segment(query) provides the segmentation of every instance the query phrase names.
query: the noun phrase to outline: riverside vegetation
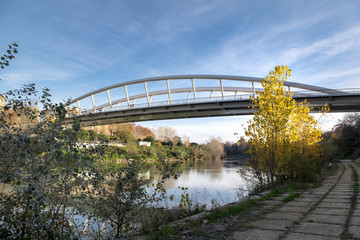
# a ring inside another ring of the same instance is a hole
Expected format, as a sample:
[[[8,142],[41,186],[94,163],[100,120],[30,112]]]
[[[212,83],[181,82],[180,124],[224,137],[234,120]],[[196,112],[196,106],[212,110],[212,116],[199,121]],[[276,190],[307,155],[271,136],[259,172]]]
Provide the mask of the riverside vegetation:
[[[99,238],[113,238],[126,235],[134,231],[150,231],[166,220],[169,215],[162,213],[163,217],[154,222],[154,214],[157,210],[152,206],[157,202],[162,200],[166,197],[163,182],[168,178],[176,176],[171,163],[164,158],[157,158],[155,165],[160,173],[157,183],[147,188],[148,181],[142,177],[141,166],[142,162],[135,156],[124,155],[125,163],[116,169],[103,168],[104,154],[115,155],[113,148],[101,147],[79,148],[78,143],[83,133],[79,123],[73,125],[71,129],[63,129],[62,124],[66,111],[63,104],[51,104],[49,90],[44,88],[39,97],[34,85],[28,85],[21,89],[9,92],[5,94],[7,105],[2,109],[0,117],[1,130],[0,141],[0,182],[8,187],[11,191],[0,191],[0,238],[5,239],[52,239],[57,238],[78,239],[83,237],[86,224],[76,220],[76,216],[80,216],[94,222],[91,226],[102,225],[91,233]],[[33,108],[26,104],[29,98],[33,99],[37,97],[42,110],[35,113]],[[13,115],[26,116],[27,122],[8,121],[18,117]],[[48,112],[55,113],[52,117]],[[41,122],[35,122],[39,117]]]
[[[101,159],[116,162],[117,160],[134,159],[150,162],[162,159],[177,160],[200,160],[202,161],[211,159],[216,160],[223,158],[225,156],[224,147],[220,139],[210,138],[206,144],[200,144],[187,142],[183,143],[181,138],[176,135],[164,141],[155,139],[151,130],[147,129],[150,135],[140,139],[136,139],[134,132],[132,129],[133,124],[116,124],[122,126],[122,129],[128,129],[113,132],[113,136],[106,135],[102,133],[98,133],[93,130],[87,130],[81,129],[80,131],[78,140],[81,146],[87,144],[85,143],[97,141],[102,153],[98,155]],[[106,145],[110,141],[116,141],[120,142],[122,146],[116,146]],[[145,141],[151,145],[149,146],[139,146],[139,141]]]
[[[274,71],[271,71],[268,76],[261,81],[264,91],[257,93],[256,97],[251,97],[252,107],[255,111],[254,118],[248,121],[248,126],[245,133],[249,138],[249,149],[250,157],[248,162],[249,170],[259,181],[261,185],[272,184],[276,181],[292,179],[315,180],[318,176],[325,163],[322,153],[320,142],[322,140],[321,131],[314,116],[308,114],[312,110],[306,102],[297,103],[292,97],[292,93],[284,90],[283,83],[290,75],[291,70],[286,66],[277,66]],[[327,111],[326,107],[321,111]]]
[[[262,191],[266,189],[272,189],[270,192],[258,198],[227,206],[214,210],[210,213],[193,221],[188,225],[177,227],[170,226],[154,234],[156,239],[175,239],[180,236],[186,240],[186,236],[198,236],[203,238],[212,234],[218,234],[206,227],[207,223],[211,221],[210,228],[224,228],[233,226],[233,220],[227,216],[243,213],[240,218],[252,218],[251,209],[256,208],[264,200],[278,196],[282,193],[290,193],[282,200],[284,203],[292,201],[299,196],[299,191],[319,186],[322,178],[327,174],[334,174],[337,169],[337,164],[328,164],[336,157],[350,157],[355,158],[359,157],[360,144],[359,139],[360,114],[348,114],[332,131],[321,133],[316,120],[310,113],[311,109],[306,102],[296,103],[292,97],[292,93],[285,92],[283,83],[290,75],[291,70],[286,66],[277,66],[269,75],[261,81],[264,91],[258,93],[252,100],[254,112],[254,118],[248,122],[246,133],[248,138],[249,156],[246,169],[241,172],[257,182],[257,187],[254,191]],[[326,106],[319,110],[323,113],[328,111]]]
[[[79,141],[90,135],[100,136],[82,129],[79,121],[69,129],[63,129],[62,124],[66,111],[63,103],[55,104],[51,102],[49,90],[45,88],[39,93],[31,83],[18,90],[10,91],[4,95],[6,102],[0,113],[0,183],[9,186],[10,191],[0,191],[0,237],[4,239],[80,239],[86,235],[84,228],[91,226],[92,237],[100,239],[111,239],[139,232],[152,232],[157,229],[164,229],[167,223],[181,216],[189,215],[193,208],[185,187],[180,207],[175,212],[156,208],[156,203],[166,198],[173,198],[165,195],[164,181],[169,178],[177,178],[171,158],[183,159],[187,158],[202,159],[208,158],[210,147],[194,145],[184,146],[167,141],[160,144],[154,139],[147,139],[155,143],[152,148],[139,147],[131,140],[126,142],[126,148],[117,148],[104,146],[85,148],[78,148]],[[259,97],[253,100],[257,113],[254,120],[250,121],[247,134],[250,138],[249,145],[250,160],[246,173],[263,185],[291,179],[304,180],[313,180],[320,172],[325,163],[321,158],[319,130],[315,128],[316,122],[310,115],[306,103],[298,105],[282,90],[282,82],[291,72],[283,66],[276,68],[262,83],[265,89],[264,94],[257,93]],[[141,167],[144,159],[151,159],[161,174],[156,183],[152,185],[142,176]],[[117,168],[103,168],[103,162],[109,159],[115,160],[124,159],[126,163]],[[9,55],[13,56],[15,45],[10,45],[8,55],[2,61],[2,68],[8,64]],[[229,214],[249,207],[253,204],[248,202],[229,210]],[[35,99],[41,106],[37,108],[32,107],[30,99]],[[280,109],[284,109],[288,120],[280,116]],[[86,218],[85,222],[76,221],[77,215]],[[266,150],[267,146],[271,150],[264,153],[256,149]],[[295,167],[304,164],[299,170]],[[335,140],[331,144],[339,144]],[[20,122],[15,119],[23,118]],[[277,126],[276,121],[282,123]],[[277,106],[280,101],[283,105]],[[265,110],[270,110],[268,115]]]
[[[222,152],[216,150],[221,144],[215,139],[211,139],[206,145],[184,144],[178,139],[176,143],[170,140],[159,142],[150,136],[147,140],[153,142],[153,147],[139,147],[133,137],[119,134],[117,140],[125,140],[126,148],[99,145],[93,147],[79,146],[79,142],[86,140],[96,140],[90,137],[109,139],[110,137],[82,129],[79,121],[67,129],[63,128],[62,122],[66,114],[65,103],[53,104],[49,90],[45,88],[38,92],[32,83],[20,89],[10,91],[4,94],[6,105],[1,107],[0,116],[0,183],[2,187],[0,194],[0,238],[5,239],[80,239],[90,232],[92,237],[113,239],[140,231],[149,232],[169,221],[188,214],[194,209],[185,188],[178,209],[171,211],[156,208],[156,204],[166,198],[173,201],[173,196],[165,196],[164,180],[177,177],[173,164],[169,159],[198,159],[217,158],[222,156]],[[143,177],[141,167],[145,160],[151,160],[153,165],[158,169],[160,176],[155,183],[151,183]],[[16,45],[10,45],[8,54],[2,57],[1,67],[9,65],[9,60],[14,59],[13,53],[17,53]],[[124,164],[116,167],[104,167],[104,162],[122,159]]]
[[[216,139],[212,139],[206,144],[183,144],[179,139],[175,145],[172,141],[160,142],[151,137],[146,138],[153,143],[151,147],[139,146],[132,134],[126,139],[126,147],[119,147],[102,145],[86,147],[85,140],[108,140],[112,137],[81,129],[80,123],[75,124],[69,129],[63,129],[62,124],[66,111],[63,104],[51,104],[49,90],[44,88],[40,94],[33,84],[4,94],[7,104],[0,111],[1,134],[0,139],[0,168],[1,184],[11,191],[1,191],[0,196],[0,237],[6,239],[81,238],[88,233],[99,238],[116,238],[141,231],[150,232],[167,222],[174,220],[200,210],[193,205],[186,188],[180,188],[183,193],[177,208],[170,210],[158,208],[157,203],[166,199],[171,202],[175,196],[167,196],[163,181],[169,178],[177,178],[176,163],[170,159],[203,160],[223,156],[223,147]],[[159,171],[159,176],[155,183],[143,177],[143,164],[150,164]],[[32,106],[27,101],[36,99],[42,105],[39,109]],[[220,148],[222,151],[217,151],[212,155],[210,149]],[[79,218],[86,219],[83,223]],[[116,164],[119,159],[122,164]]]

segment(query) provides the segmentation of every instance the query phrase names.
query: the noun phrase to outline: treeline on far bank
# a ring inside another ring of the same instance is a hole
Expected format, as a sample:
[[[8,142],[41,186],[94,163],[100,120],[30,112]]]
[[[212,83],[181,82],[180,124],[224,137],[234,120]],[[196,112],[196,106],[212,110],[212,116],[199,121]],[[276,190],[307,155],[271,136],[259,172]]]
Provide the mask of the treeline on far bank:
[[[338,121],[340,122],[334,126],[332,130],[327,132],[323,133],[323,141],[322,143],[325,155],[326,158],[333,159],[340,159],[345,158],[356,159],[360,158],[360,113],[349,113],[344,116],[342,120]]]
[[[187,136],[180,137],[174,129],[167,127],[160,127],[156,129],[151,129],[132,123],[125,123],[121,124],[115,124],[82,129],[80,135],[79,141],[84,143],[96,141],[102,145],[101,150],[101,158],[105,160],[122,160],[126,159],[147,160],[172,159],[173,160],[218,160],[223,158],[227,155],[237,155],[243,153],[247,146],[246,141],[242,139],[237,143],[229,143],[231,142],[222,143],[221,139],[212,137],[204,144],[199,144],[194,142],[190,142]],[[105,145],[111,142],[113,145]],[[120,144],[114,144],[114,142]]]

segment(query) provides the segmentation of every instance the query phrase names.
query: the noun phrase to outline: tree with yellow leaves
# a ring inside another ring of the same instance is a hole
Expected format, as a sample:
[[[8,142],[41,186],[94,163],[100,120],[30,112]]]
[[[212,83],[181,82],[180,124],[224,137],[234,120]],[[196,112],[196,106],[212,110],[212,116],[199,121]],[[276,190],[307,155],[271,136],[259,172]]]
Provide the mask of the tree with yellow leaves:
[[[261,184],[268,184],[277,180],[293,178],[300,178],[307,179],[316,177],[317,171],[321,166],[322,162],[320,160],[321,150],[318,143],[321,141],[321,132],[317,126],[317,121],[309,113],[311,109],[306,102],[298,103],[292,98],[292,93],[284,90],[283,83],[290,75],[291,70],[286,66],[276,66],[274,71],[271,71],[268,76],[262,79],[261,83],[264,90],[256,92],[256,97],[251,97],[252,107],[255,111],[254,118],[248,121],[248,126],[245,132],[246,136],[249,137],[249,151],[250,157],[248,165]]]

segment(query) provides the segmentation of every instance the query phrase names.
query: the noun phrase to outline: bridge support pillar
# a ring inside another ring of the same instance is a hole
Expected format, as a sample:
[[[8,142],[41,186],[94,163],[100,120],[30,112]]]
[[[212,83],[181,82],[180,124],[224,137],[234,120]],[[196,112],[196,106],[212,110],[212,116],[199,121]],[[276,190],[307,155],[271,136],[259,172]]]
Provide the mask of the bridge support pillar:
[[[197,102],[196,97],[196,91],[195,87],[194,78],[192,78],[192,83],[193,91],[194,101]]]
[[[169,80],[166,80],[167,84],[168,92],[168,103],[172,104],[171,92],[169,82]]]
[[[144,82],[144,83],[146,94],[148,106],[150,107],[149,92],[148,94],[147,82]]]
[[[124,85],[125,92],[126,96],[126,99],[128,104],[128,108],[130,108],[130,103],[128,94],[127,85]]]
[[[220,80],[220,84],[221,90],[222,100],[224,100],[224,95],[223,82],[221,78]]]
[[[94,95],[91,95],[91,96],[93,107],[94,112],[96,113],[96,108],[94,100]]]
[[[107,90],[107,94],[109,103],[110,110],[112,110],[112,105],[111,101],[110,92],[111,91]]]
[[[79,110],[80,115],[81,114],[81,110],[80,103],[81,102],[77,101],[78,108]]]

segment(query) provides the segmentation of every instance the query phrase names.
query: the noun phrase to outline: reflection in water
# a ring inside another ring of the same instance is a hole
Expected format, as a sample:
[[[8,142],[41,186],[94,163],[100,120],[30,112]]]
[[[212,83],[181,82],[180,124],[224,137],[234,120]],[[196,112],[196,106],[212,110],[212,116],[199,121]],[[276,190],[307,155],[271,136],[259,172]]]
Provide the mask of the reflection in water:
[[[206,161],[185,161],[175,166],[175,170],[179,177],[176,179],[171,178],[166,180],[164,184],[167,191],[168,196],[173,195],[175,196],[174,201],[161,202],[160,206],[167,207],[171,207],[178,206],[183,191],[177,187],[187,187],[193,204],[197,204],[201,206],[205,204],[210,209],[212,200],[214,200],[217,205],[222,205],[236,201],[245,196],[247,196],[249,187],[243,176],[238,172],[241,167],[240,163],[244,163],[237,158],[229,158],[219,161],[210,160]],[[152,165],[148,165],[145,170],[142,177],[152,183],[158,183],[161,177],[156,167]],[[8,184],[0,183],[0,192],[7,193],[11,191],[12,187]],[[147,192],[152,192],[149,188]]]
[[[228,159],[220,161],[187,161],[177,165],[175,170],[178,174],[178,179],[169,179],[164,183],[167,191],[168,196],[172,195],[176,196],[173,201],[168,200],[162,202],[159,206],[172,208],[178,206],[183,192],[178,186],[187,187],[193,204],[202,206],[205,204],[208,209],[212,207],[212,199],[218,205],[222,205],[239,200],[239,198],[247,195],[248,184],[243,177],[237,172],[241,168],[239,159]],[[78,230],[82,232],[84,239],[92,239],[100,230],[106,233],[111,229],[108,223],[95,218],[91,218],[87,215],[81,214],[75,214],[72,219]],[[155,184],[160,180],[160,176],[154,165],[148,165],[142,176]],[[7,193],[12,190],[12,186],[8,184],[0,183],[0,193]],[[73,209],[69,206],[66,211],[70,214]]]
[[[166,202],[161,204],[164,206],[173,207],[178,205],[183,191],[177,186],[186,187],[194,204],[205,205],[210,209],[212,200],[214,200],[218,205],[222,205],[239,200],[239,198],[246,196],[248,188],[246,181],[238,172],[240,168],[238,159],[225,159],[221,161],[190,161],[182,163],[177,167],[178,179],[168,179],[165,183],[168,196],[175,195],[175,200],[172,202]],[[148,171],[147,174],[150,174],[151,181],[155,183],[159,178],[157,171]]]

